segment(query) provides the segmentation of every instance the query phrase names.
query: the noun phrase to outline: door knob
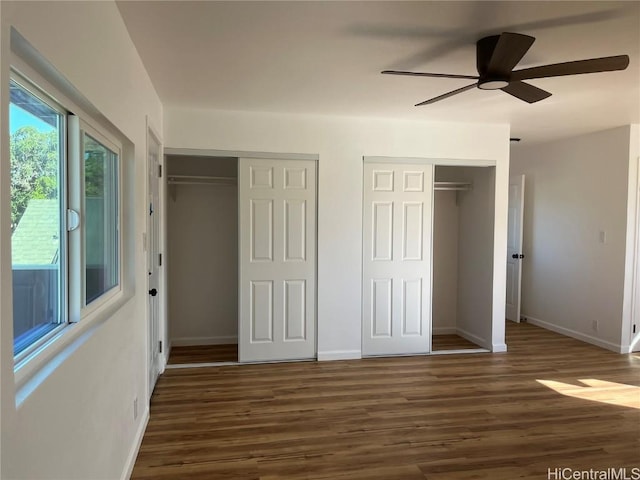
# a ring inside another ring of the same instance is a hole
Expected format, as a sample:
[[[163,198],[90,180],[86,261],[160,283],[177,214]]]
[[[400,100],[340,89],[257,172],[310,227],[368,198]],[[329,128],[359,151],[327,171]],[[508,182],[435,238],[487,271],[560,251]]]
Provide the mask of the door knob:
[[[512,254],[512,258],[515,259],[522,259],[524,258],[524,254]]]
[[[156,288],[152,288],[148,293],[152,296],[154,297],[156,296],[158,292]]]

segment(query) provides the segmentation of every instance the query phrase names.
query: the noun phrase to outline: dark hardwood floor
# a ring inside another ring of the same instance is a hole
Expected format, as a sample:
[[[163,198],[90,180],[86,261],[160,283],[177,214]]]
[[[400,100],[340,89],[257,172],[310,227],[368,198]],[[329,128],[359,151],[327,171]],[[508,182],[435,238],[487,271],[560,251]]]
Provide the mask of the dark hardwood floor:
[[[168,363],[169,365],[226,362],[238,362],[238,348],[236,344],[230,344],[228,345],[214,345],[192,346],[182,346],[172,347]]]
[[[132,476],[136,479],[243,479],[268,480],[287,479],[384,480],[547,479],[548,468],[601,469],[615,467],[640,467],[640,354],[620,355],[530,325],[507,323],[508,353],[378,358],[353,361],[288,363],[167,370],[159,380],[152,399],[151,416]]]
[[[448,350],[463,350],[483,348],[456,334],[445,334],[441,335],[432,335],[432,352]]]

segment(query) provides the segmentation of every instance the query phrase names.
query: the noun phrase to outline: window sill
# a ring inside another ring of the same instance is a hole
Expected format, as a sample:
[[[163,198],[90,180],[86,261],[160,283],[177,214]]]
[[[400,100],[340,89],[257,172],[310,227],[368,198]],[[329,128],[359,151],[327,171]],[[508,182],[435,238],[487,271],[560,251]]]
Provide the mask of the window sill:
[[[14,370],[14,375],[16,391],[15,402],[17,408],[61,365],[81,346],[88,340],[103,323],[114,315],[134,297],[132,293],[126,294],[121,292],[116,298],[92,312],[80,322],[68,324],[44,344],[16,363]]]

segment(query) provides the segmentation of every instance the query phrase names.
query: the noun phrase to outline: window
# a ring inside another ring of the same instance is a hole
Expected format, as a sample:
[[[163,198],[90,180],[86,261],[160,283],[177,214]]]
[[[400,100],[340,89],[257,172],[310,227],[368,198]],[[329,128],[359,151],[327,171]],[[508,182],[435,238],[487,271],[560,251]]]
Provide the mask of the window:
[[[96,300],[111,297],[106,293],[120,291],[120,210],[119,173],[120,147],[102,132],[88,125],[21,76],[13,73],[10,83],[11,227],[13,294],[14,356],[19,361],[69,323],[80,320],[92,311],[85,306],[99,304]]]
[[[86,226],[85,231],[85,301],[87,305],[118,284],[119,270],[118,260],[119,240],[118,217],[118,155],[113,151],[85,132],[83,138],[84,166],[84,201]]]
[[[10,84],[10,135],[11,205],[14,353],[18,354],[65,321],[65,251],[63,215],[65,186],[64,171],[65,117],[59,108],[43,100],[13,80]]]

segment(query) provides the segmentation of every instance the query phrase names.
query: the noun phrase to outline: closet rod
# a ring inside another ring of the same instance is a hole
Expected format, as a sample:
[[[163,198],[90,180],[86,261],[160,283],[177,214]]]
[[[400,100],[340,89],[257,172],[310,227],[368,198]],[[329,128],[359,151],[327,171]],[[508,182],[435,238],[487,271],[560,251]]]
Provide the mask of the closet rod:
[[[216,182],[210,182],[188,181],[175,181],[169,180],[168,185],[198,185],[219,186],[224,185],[231,186],[236,185],[236,181]]]
[[[434,190],[445,191],[466,191],[471,190],[472,184],[467,182],[434,182]]]
[[[238,182],[236,177],[212,176],[185,175],[168,175],[168,183],[175,185],[234,185]]]

